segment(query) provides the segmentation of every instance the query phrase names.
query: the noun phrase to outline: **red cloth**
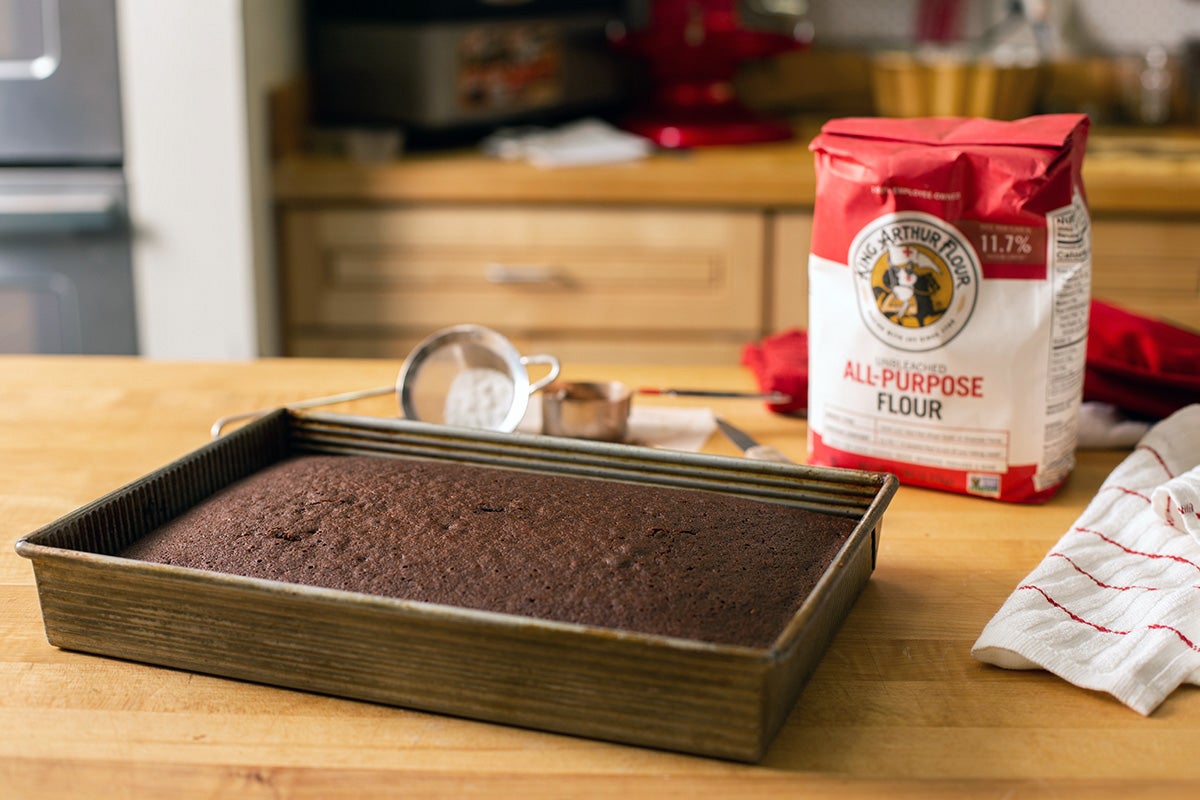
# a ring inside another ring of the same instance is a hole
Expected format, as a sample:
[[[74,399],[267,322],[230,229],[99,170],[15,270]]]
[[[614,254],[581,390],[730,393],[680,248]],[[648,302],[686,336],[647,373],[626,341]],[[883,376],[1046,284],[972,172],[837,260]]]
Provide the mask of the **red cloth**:
[[[1200,401],[1200,334],[1134,313],[1100,301],[1092,301],[1091,306],[1083,400],[1110,403],[1130,415],[1156,420],[1165,418],[1180,408]],[[768,406],[771,410],[783,413],[803,412],[807,407],[808,375],[808,343],[806,331],[789,329],[744,346],[741,360],[756,376],[760,390],[764,392],[780,391],[792,397],[792,402]]]
[[[790,329],[764,338],[760,343],[747,344],[743,349],[741,363],[750,368],[756,377],[761,392],[783,392],[792,399],[787,403],[767,405],[770,410],[780,413],[798,413],[807,410],[808,378],[808,361],[807,332],[797,329]]]
[[[1084,399],[1109,403],[1131,414],[1152,419],[1161,419],[1189,404],[1200,402],[1200,334],[1134,313],[1100,301],[1093,301],[1091,306],[1084,391]]]

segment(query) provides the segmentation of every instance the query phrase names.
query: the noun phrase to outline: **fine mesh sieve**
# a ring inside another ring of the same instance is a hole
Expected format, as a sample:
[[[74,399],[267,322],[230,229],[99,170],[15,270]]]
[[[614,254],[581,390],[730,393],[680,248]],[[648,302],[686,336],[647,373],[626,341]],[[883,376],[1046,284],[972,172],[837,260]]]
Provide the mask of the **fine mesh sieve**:
[[[418,345],[407,358],[397,378],[396,393],[404,418],[464,427],[513,432],[525,414],[530,396],[552,382],[559,375],[560,365],[557,359],[548,355],[522,356],[508,339],[491,329],[476,325],[459,325],[435,332]],[[548,374],[531,383],[527,368],[530,364],[546,364],[549,368]]]
[[[526,412],[530,395],[556,380],[562,367],[558,359],[549,355],[522,356],[508,339],[496,331],[480,325],[464,324],[438,330],[417,345],[403,363],[394,386],[378,387],[316,398],[288,404],[287,409],[300,410],[382,395],[394,392],[404,418],[453,426],[507,432],[514,431]],[[211,428],[212,438],[218,438],[229,423],[260,417],[274,408],[223,416]],[[528,365],[547,365],[548,374],[531,383]]]

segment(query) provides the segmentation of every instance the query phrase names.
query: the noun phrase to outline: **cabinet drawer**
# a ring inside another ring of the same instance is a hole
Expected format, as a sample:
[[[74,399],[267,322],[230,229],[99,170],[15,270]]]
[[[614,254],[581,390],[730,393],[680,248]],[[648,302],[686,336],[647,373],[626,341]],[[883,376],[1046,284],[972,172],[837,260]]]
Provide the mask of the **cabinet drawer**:
[[[763,222],[759,213],[715,211],[457,207],[387,209],[289,210],[284,216],[286,320],[293,327],[353,330],[375,327],[427,330],[458,322],[476,322],[504,330],[725,332],[753,337],[762,329]]]

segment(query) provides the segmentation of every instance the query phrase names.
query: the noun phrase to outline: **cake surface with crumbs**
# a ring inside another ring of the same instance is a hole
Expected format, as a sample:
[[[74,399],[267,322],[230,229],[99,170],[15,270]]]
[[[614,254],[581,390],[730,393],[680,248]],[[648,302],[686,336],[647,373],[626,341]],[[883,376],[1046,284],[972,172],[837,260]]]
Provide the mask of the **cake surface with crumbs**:
[[[850,535],[857,520],[768,502],[709,492],[434,461],[348,456],[299,456],[279,463],[236,482],[130,546],[121,554],[130,558],[213,571],[524,616],[725,644],[766,647],[778,637]]]

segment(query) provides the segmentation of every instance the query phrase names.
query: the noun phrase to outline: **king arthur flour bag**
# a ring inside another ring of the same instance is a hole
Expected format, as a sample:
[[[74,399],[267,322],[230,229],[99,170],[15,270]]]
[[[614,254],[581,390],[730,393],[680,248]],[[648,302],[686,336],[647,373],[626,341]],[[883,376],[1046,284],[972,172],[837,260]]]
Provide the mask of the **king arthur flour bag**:
[[[809,442],[811,463],[893,472],[906,484],[1021,502],[1041,501],[1051,496],[1072,470],[1085,363],[1091,268],[1090,225],[1080,173],[1089,122],[1081,115],[1046,115],[1010,122],[975,119],[841,119],[828,122],[814,142],[817,184],[810,259],[809,374]]]

